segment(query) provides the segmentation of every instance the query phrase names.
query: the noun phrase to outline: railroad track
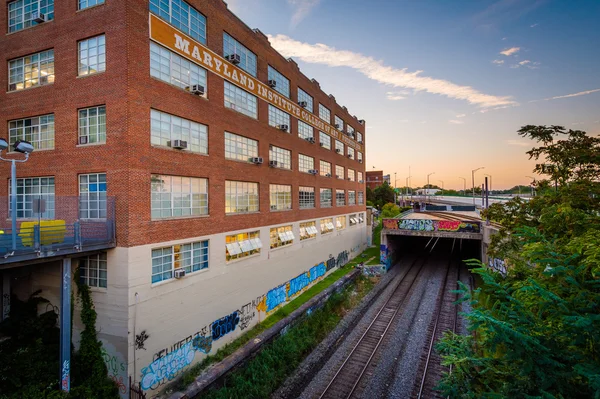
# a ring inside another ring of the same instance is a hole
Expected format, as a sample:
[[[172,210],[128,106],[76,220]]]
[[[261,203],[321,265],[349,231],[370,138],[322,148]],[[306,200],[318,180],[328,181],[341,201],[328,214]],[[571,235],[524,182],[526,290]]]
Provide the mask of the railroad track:
[[[438,297],[438,303],[436,304],[435,317],[434,321],[428,330],[428,339],[425,353],[421,360],[417,374],[422,377],[416,381],[412,397],[418,399],[424,398],[428,399],[441,397],[438,392],[434,389],[443,373],[447,368],[441,364],[441,357],[434,349],[434,345],[442,336],[445,331],[450,330],[456,332],[458,316],[457,311],[457,306],[453,303],[457,300],[458,294],[450,292],[457,288],[457,283],[460,278],[460,265],[450,259],[445,274],[444,283]]]
[[[389,330],[390,326],[405,302],[414,284],[428,260],[428,256],[414,260],[407,272],[397,284],[392,294],[388,300],[381,308],[365,332],[361,337],[319,398],[328,399],[350,398],[355,392],[363,375]]]

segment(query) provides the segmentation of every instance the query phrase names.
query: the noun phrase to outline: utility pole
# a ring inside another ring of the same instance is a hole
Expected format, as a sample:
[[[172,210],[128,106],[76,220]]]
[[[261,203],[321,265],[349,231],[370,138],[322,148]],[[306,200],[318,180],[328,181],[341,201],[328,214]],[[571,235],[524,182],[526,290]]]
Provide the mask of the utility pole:
[[[427,203],[429,192],[429,186],[430,188],[429,177],[434,174],[436,173],[434,172],[433,172],[427,175],[427,187],[425,193],[425,206]]]
[[[474,176],[475,172],[481,169],[484,169],[484,167],[479,167],[479,168],[472,170],[472,194],[473,202],[474,206],[476,204],[475,199],[475,187]]]
[[[463,195],[466,196],[466,178],[462,177],[458,177],[463,180],[464,186],[463,191]]]
[[[491,192],[493,190],[492,185],[492,176],[488,174],[485,174],[483,175],[489,177],[489,191]]]
[[[444,181],[443,180],[439,180],[442,184],[442,196],[444,192]]]

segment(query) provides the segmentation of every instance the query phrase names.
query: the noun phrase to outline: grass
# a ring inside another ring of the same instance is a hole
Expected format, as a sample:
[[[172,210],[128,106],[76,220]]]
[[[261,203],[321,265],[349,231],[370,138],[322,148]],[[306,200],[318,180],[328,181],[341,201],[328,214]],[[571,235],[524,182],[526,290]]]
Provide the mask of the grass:
[[[311,316],[297,324],[286,333],[269,344],[244,367],[226,377],[223,387],[207,391],[201,398],[206,399],[221,399],[238,398],[242,399],[263,398],[269,397],[295,370],[305,357],[334,329],[345,314],[359,303],[374,285],[372,280],[360,275],[357,280],[340,293],[332,295],[324,307],[314,312]]]

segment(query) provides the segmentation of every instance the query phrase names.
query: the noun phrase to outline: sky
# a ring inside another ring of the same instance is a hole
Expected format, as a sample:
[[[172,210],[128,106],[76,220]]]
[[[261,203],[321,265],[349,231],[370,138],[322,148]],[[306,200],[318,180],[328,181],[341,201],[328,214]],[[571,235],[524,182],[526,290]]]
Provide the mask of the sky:
[[[475,184],[480,185],[485,174],[491,175],[493,189],[503,189],[530,183],[534,164],[525,153],[536,144],[516,134],[522,125],[558,125],[596,135],[600,134],[600,0],[249,0],[226,0],[230,9],[248,25],[268,35],[271,45],[283,55],[295,59],[304,75],[319,81],[322,89],[360,119],[366,120],[366,170],[384,170],[398,188],[404,185],[410,169],[412,186],[422,186],[431,172],[429,183],[462,190],[464,176],[470,188],[473,168],[485,167],[475,174]]]

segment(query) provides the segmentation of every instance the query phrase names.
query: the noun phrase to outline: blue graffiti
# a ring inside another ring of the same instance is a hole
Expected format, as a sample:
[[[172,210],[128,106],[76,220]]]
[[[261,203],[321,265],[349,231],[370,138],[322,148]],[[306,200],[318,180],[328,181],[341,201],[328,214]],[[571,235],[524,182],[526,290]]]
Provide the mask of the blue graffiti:
[[[266,299],[267,312],[271,311],[281,304],[286,301],[286,283],[280,286],[270,290],[267,294]]]
[[[167,380],[171,380],[185,367],[191,364],[195,355],[195,349],[192,345],[191,341],[178,349],[156,360],[146,367],[142,368],[141,372],[142,376],[141,383],[142,390],[152,389],[157,387]]]
[[[205,354],[207,354],[211,351],[213,339],[212,336],[205,336],[199,335],[194,338],[192,342],[194,349],[201,352]]]
[[[231,314],[220,319],[219,319],[212,323],[212,336],[213,342],[221,338],[225,335],[235,330],[235,329],[239,322],[239,316],[237,310]]]
[[[317,265],[310,269],[310,281],[312,282],[321,277],[324,276],[327,270],[325,263],[319,263],[321,264]]]
[[[287,294],[288,300],[300,292],[310,284],[316,280],[321,277],[326,273],[327,269],[324,263],[312,267],[309,271],[302,274],[293,279],[289,283],[289,288]]]

